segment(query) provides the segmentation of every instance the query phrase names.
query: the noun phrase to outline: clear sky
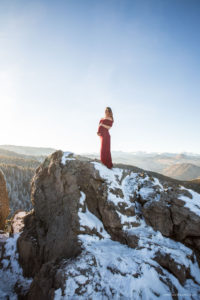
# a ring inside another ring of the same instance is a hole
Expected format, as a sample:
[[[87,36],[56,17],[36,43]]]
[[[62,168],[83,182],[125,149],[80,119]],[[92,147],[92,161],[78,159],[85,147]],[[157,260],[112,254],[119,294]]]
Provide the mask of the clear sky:
[[[26,0],[0,0],[0,144],[7,144],[48,147],[77,152],[100,152],[100,139],[96,133],[100,118],[104,116],[105,107],[109,105],[113,109],[114,123],[110,130],[111,140],[111,150],[134,151],[182,152],[183,151],[200,153],[200,1],[196,0],[85,0],[30,1]]]

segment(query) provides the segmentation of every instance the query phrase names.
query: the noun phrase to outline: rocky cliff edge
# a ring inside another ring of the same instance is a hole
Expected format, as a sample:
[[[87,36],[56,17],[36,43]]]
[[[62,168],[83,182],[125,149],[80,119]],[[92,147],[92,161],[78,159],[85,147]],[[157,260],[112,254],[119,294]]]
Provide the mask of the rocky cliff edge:
[[[7,290],[0,285],[0,291],[6,295],[17,295],[23,299],[151,299],[180,299],[200,299],[200,194],[172,180],[154,175],[150,172],[129,166],[114,166],[111,170],[98,161],[79,156],[71,152],[56,151],[51,155],[37,168],[31,184],[31,198],[34,209],[30,212],[18,216],[18,225],[17,230],[13,219],[13,232],[11,237],[6,240],[1,250],[1,272],[5,277],[8,272],[14,273],[18,272],[18,276],[14,276],[12,282]],[[20,228],[19,224],[20,217],[23,221]]]

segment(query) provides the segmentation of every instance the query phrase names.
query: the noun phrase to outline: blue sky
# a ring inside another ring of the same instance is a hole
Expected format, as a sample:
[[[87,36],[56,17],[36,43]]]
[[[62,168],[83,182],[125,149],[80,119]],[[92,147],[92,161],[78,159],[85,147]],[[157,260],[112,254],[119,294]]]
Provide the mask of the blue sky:
[[[141,0],[137,1],[115,0],[98,0],[48,1],[0,0],[0,100],[1,110],[0,127],[0,144],[8,144],[49,147],[77,152],[100,152],[100,140],[96,133],[100,118],[104,116],[105,106],[111,106],[115,120],[111,131],[111,150],[134,151],[182,152],[183,151],[200,153],[200,141],[199,137],[200,127],[199,117],[200,105],[200,37],[199,33],[200,23],[200,2],[195,0]]]

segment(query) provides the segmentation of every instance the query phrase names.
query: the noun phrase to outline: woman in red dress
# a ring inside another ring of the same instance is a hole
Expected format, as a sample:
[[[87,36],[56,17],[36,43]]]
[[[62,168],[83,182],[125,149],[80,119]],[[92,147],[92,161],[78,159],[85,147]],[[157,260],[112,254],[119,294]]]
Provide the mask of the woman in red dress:
[[[114,121],[112,111],[110,107],[106,107],[105,112],[105,117],[100,120],[98,129],[97,134],[98,135],[100,136],[101,145],[100,150],[100,158],[101,162],[105,165],[106,165],[110,170],[113,166],[110,149],[110,137],[109,130],[112,126]]]

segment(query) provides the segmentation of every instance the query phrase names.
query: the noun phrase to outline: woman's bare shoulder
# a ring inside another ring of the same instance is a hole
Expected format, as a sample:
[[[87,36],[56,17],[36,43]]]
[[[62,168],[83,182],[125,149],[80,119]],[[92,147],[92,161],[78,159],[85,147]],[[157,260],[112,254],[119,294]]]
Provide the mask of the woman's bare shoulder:
[[[107,120],[114,121],[110,118],[103,118],[101,119]]]

